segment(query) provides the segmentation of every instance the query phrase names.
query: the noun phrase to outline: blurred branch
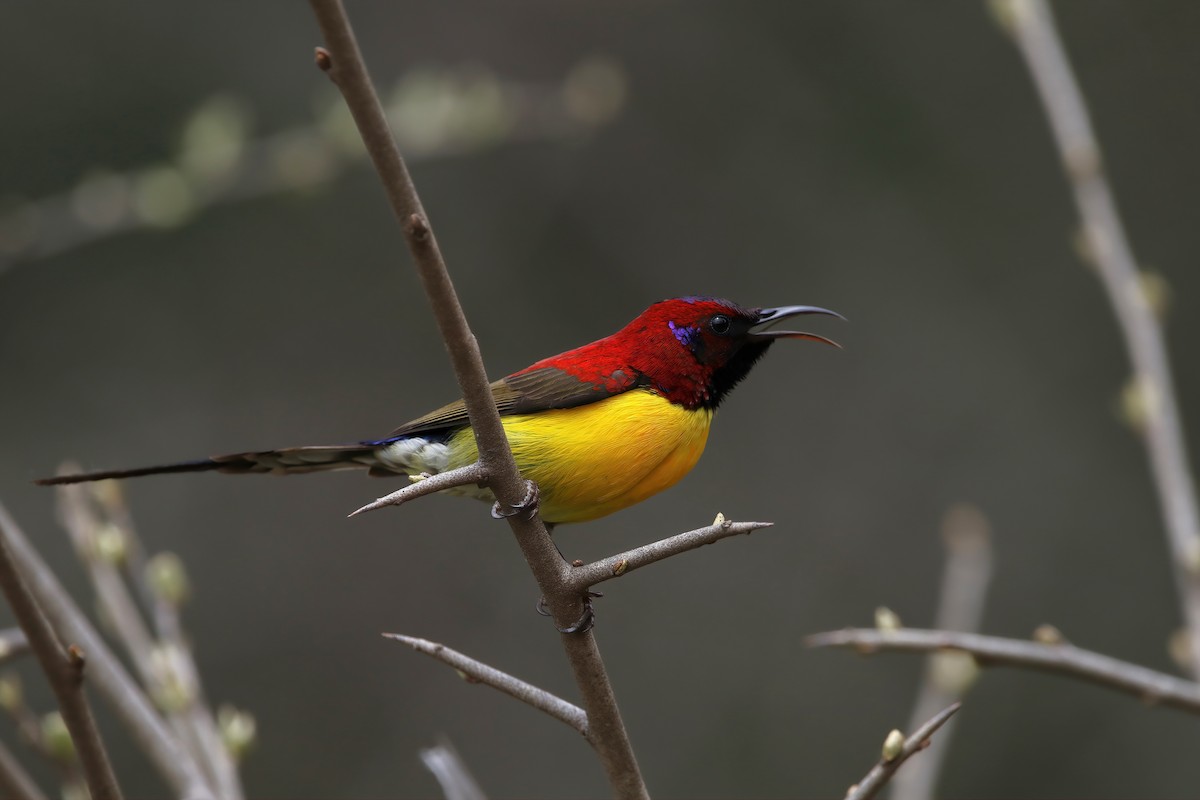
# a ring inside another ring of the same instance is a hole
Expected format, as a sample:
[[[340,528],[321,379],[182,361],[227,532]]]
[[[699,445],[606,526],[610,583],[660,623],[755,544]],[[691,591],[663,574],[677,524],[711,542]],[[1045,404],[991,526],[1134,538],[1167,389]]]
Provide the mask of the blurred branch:
[[[770,522],[736,522],[725,520],[722,515],[713,525],[680,534],[583,565],[572,569],[568,579],[571,590],[580,593],[599,583],[622,576],[634,570],[675,555],[707,545],[735,535],[746,534],[772,526]]]
[[[446,800],[487,800],[484,793],[466,767],[458,753],[448,741],[441,741],[436,746],[418,751],[422,762],[438,781]]]
[[[805,638],[806,645],[813,647],[852,647],[865,656],[883,651],[926,652],[944,650],[958,651],[970,654],[979,666],[1012,666],[1068,675],[1136,696],[1148,703],[1172,707],[1200,714],[1200,684],[1076,647],[1068,643],[1045,643],[958,632],[901,628],[896,630],[852,629],[820,633]]]
[[[1144,408],[1142,428],[1161,507],[1185,623],[1190,634],[1190,672],[1200,677],[1200,515],[1162,329],[1144,290],[1139,271],[1104,170],[1102,156],[1083,96],[1060,41],[1050,8],[1044,0],[1007,0],[998,4],[1031,73],[1049,120],[1082,222],[1088,257],[1096,268],[1115,311],[1134,369],[1134,380]]]
[[[0,795],[15,800],[47,800],[46,796],[24,769],[9,749],[0,742],[0,791]]]
[[[323,93],[318,99],[315,119],[271,134],[253,137],[250,108],[237,98],[217,94],[200,104],[183,126],[180,149],[173,159],[123,172],[97,169],[62,194],[31,201],[10,198],[0,205],[0,273],[16,263],[50,257],[115,236],[140,231],[172,229],[189,223],[209,208],[279,194],[309,192],[320,189],[361,165],[365,151],[343,104]],[[399,137],[410,157],[420,161],[461,157],[502,146],[530,142],[567,142],[585,135],[620,114],[625,98],[625,77],[617,63],[597,56],[579,60],[559,82],[523,83],[499,77],[478,66],[414,69],[399,78],[389,93],[385,113],[396,123]]]
[[[961,504],[950,508],[943,521],[942,532],[946,556],[938,607],[934,621],[934,629],[974,633],[981,626],[986,596],[992,572],[992,554],[988,521],[975,506]],[[934,653],[926,659],[924,674],[910,718],[909,727],[914,728],[943,708],[963,697],[978,675],[978,667],[970,656],[960,652]],[[924,757],[894,778],[891,800],[927,800],[933,797],[941,767],[956,727],[955,721],[949,720],[937,738],[931,741]]]
[[[18,628],[0,630],[0,664],[16,658],[29,652],[29,643],[23,631]]]
[[[4,508],[0,505],[0,527],[5,533],[17,566],[46,617],[67,639],[78,643],[88,657],[89,675],[94,686],[106,699],[132,736],[176,793],[187,800],[213,800],[215,796],[191,755],[181,747],[145,694],[137,685],[73,601]]]
[[[907,759],[929,746],[934,733],[954,715],[961,707],[961,703],[956,702],[930,719],[907,739],[897,730],[893,730],[884,742],[882,758],[860,782],[851,787],[844,800],[871,800]]]
[[[410,480],[416,478],[415,482],[367,504],[347,516],[351,517],[388,506],[397,506],[414,499],[451,488],[474,484],[484,484],[487,480],[486,470],[479,461],[472,464],[432,475],[410,476]]]
[[[104,619],[110,623],[117,639],[123,644],[141,678],[178,736],[178,741],[192,753],[221,798],[238,800],[244,795],[234,762],[222,742],[213,714],[205,699],[199,672],[179,619],[178,608],[186,593],[186,577],[178,557],[164,553],[147,563],[117,482],[105,482],[64,486],[58,488],[59,515],[91,579]],[[119,566],[129,565],[130,579],[153,611],[156,630],[153,636],[124,580]],[[58,474],[78,471],[77,465],[63,464]],[[153,566],[158,586],[149,586]]]
[[[0,518],[0,586],[46,676],[57,699],[62,717],[81,761],[91,797],[97,800],[120,800],[121,793],[83,690],[85,659],[84,652],[74,643],[65,649],[26,583],[13,556],[10,541],[13,533]]]
[[[534,487],[520,477],[496,409],[476,339],[468,325],[427,218],[366,71],[358,46],[339,0],[311,0],[326,46],[317,50],[317,66],[326,71],[342,93],[379,175],[407,242],[450,355],[489,484],[501,507],[525,511],[506,517],[560,631],[572,628],[585,616],[584,599],[570,589],[567,567],[536,511]],[[625,798],[648,797],[593,631],[584,629],[560,637],[588,715],[588,739],[601,761],[615,795]]]
[[[527,704],[568,725],[586,737],[588,733],[587,715],[582,709],[544,690],[438,643],[405,635],[386,633],[384,637],[401,642],[454,668],[472,682],[483,683]]]
[[[77,755],[60,712],[54,711],[43,715],[36,712],[27,704],[19,677],[15,672],[9,671],[0,677],[0,706],[11,718],[19,735],[19,740],[44,761],[57,773],[63,793],[67,794],[69,787],[84,788],[86,781],[82,773]]]

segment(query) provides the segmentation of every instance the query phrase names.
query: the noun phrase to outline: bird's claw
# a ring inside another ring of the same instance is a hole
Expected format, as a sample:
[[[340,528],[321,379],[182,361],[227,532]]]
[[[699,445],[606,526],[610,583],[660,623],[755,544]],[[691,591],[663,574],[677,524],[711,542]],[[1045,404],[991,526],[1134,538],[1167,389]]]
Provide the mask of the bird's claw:
[[[522,500],[507,509],[503,508],[499,501],[495,502],[491,510],[491,516],[495,519],[505,519],[523,514],[528,518],[538,507],[540,492],[536,482],[526,480],[526,493]]]
[[[583,611],[576,621],[564,627],[555,626],[559,633],[570,634],[587,632],[594,626],[595,614],[592,599],[603,597],[602,592],[587,591],[582,598]],[[546,598],[541,596],[534,607],[538,614],[549,617],[551,613],[548,608]]]

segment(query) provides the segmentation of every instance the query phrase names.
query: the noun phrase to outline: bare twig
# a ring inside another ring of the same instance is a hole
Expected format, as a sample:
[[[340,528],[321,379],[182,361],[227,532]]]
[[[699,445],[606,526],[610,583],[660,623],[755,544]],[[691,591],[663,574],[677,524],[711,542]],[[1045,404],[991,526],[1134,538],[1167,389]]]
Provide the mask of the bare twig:
[[[1013,666],[1069,675],[1136,696],[1148,703],[1172,707],[1200,714],[1200,684],[1076,647],[1068,643],[1046,644],[1030,641],[956,632],[902,628],[897,630],[849,629],[816,634],[806,638],[806,645],[813,647],[851,647],[864,654],[886,651],[926,652],[941,650],[954,650],[971,654],[980,666]]]
[[[1190,635],[1191,673],[1200,677],[1200,515],[1162,329],[1142,289],[1139,271],[1104,170],[1102,157],[1083,95],[1072,71],[1046,0],[1009,0],[1004,5],[1014,38],[1029,68],[1047,114],[1081,218],[1089,256],[1096,267],[1117,316],[1134,369],[1134,380],[1145,404],[1144,437],[1165,524],[1184,620]]]
[[[85,662],[84,652],[74,644],[65,650],[24,579],[13,555],[9,540],[13,533],[0,522],[0,586],[38,659],[57,699],[63,720],[79,755],[91,796],[97,800],[120,800],[121,794],[82,687]]]
[[[930,719],[900,745],[897,743],[893,752],[893,736],[889,736],[884,745],[884,753],[881,759],[860,782],[851,787],[846,796],[846,800],[871,800],[899,768],[908,759],[928,746],[934,733],[961,708],[961,703],[956,702]],[[901,735],[897,730],[892,733]]]
[[[327,71],[343,95],[375,165],[412,254],[452,362],[492,492],[502,506],[521,509],[529,495],[529,485],[520,477],[497,413],[478,346],[463,313],[430,225],[376,96],[343,7],[338,0],[310,0],[327,46],[318,51],[318,66]],[[615,794],[626,799],[649,797],[592,631],[578,633],[563,634],[561,640],[588,714],[588,741],[597,752]],[[584,599],[569,590],[568,569],[535,510],[507,517],[519,545],[558,626],[567,629],[583,616]]]
[[[433,747],[418,751],[422,762],[438,781],[446,800],[486,800],[485,795],[450,742],[443,740]]]
[[[544,690],[438,643],[423,639],[397,634],[386,633],[385,637],[405,644],[456,669],[472,681],[488,685],[535,708],[564,723],[586,737],[588,733],[588,722],[586,713],[578,707]]]
[[[742,522],[722,521],[709,526],[680,534],[598,560],[582,566],[573,568],[569,578],[572,591],[581,592],[602,582],[622,576],[637,569],[678,554],[710,544],[735,535],[746,534],[772,526],[771,522]]]
[[[992,569],[989,525],[982,513],[974,506],[962,504],[951,508],[944,517],[942,529],[946,558],[938,607],[934,622],[934,629],[975,633],[981,625],[985,600]],[[923,678],[910,716],[909,727],[914,728],[965,694],[978,674],[978,667],[969,655],[959,652],[934,653],[927,658]],[[931,742],[922,758],[896,776],[891,791],[891,800],[927,800],[933,797],[940,769],[957,725],[952,719],[943,728],[939,736]]]
[[[14,558],[33,595],[51,624],[66,638],[79,644],[88,657],[88,672],[91,682],[104,697],[140,746],[176,793],[187,800],[212,800],[215,796],[190,754],[182,748],[145,695],[69,596],[4,508],[0,505],[0,527],[5,533]]]
[[[211,208],[277,194],[314,191],[331,183],[364,161],[361,146],[342,107],[334,107],[319,97],[320,117],[260,136],[252,136],[246,110],[238,99],[219,94],[201,102],[183,126],[183,147],[173,158],[120,172],[94,169],[65,191],[25,203],[8,197],[0,205],[0,273],[21,262],[54,256],[121,234],[187,225]],[[584,135],[619,114],[624,100],[623,78],[617,66],[600,57],[583,58],[561,81],[518,82],[489,72],[478,64],[414,69],[400,76],[388,96],[387,113],[391,119],[415,119],[418,123],[398,132],[411,158],[422,162],[466,156],[509,145],[565,141]],[[18,187],[6,186],[6,195]]]
[[[484,484],[487,480],[487,474],[482,464],[476,463],[437,474],[420,477],[413,483],[367,504],[348,515],[350,517],[392,505],[397,506],[414,499],[451,488],[474,484]]]
[[[173,556],[164,553],[148,562],[118,481],[109,481],[91,485],[103,515],[102,521],[122,531],[127,547],[126,578],[138,591],[144,603],[150,610],[160,653],[170,654],[168,670],[176,675],[176,682],[187,691],[182,707],[168,711],[168,718],[179,735],[180,740],[193,754],[222,799],[239,800],[244,794],[234,757],[222,739],[214,714],[207,700],[190,641],[184,630],[180,616],[180,605],[186,592],[186,578],[179,562],[168,587],[152,585],[151,566],[166,556],[168,564]],[[162,680],[164,670],[159,669],[158,680]]]
[[[221,797],[236,800],[244,795],[234,762],[221,740],[211,709],[205,700],[201,680],[175,606],[146,585],[146,564],[143,551],[117,482],[96,483],[58,487],[59,516],[89,574],[99,602],[118,639],[124,645],[145,686],[170,702],[160,703],[181,744],[191,752]],[[152,635],[118,565],[128,563],[130,579],[154,613],[156,632]],[[63,464],[58,474],[78,471],[77,465]]]
[[[14,755],[4,744],[0,742],[0,795],[15,800],[47,800],[46,796],[24,769]]]
[[[102,525],[91,504],[92,485],[78,484],[58,488],[57,493],[59,521],[66,530],[79,557],[85,566],[110,631],[125,648],[135,667],[147,685],[153,685],[152,654],[155,644],[133,598],[127,590],[116,564],[119,559],[106,557],[102,548],[124,548],[125,531],[106,531],[110,538],[121,537],[122,541],[117,544],[102,543]],[[77,470],[70,464],[62,464],[59,474]]]

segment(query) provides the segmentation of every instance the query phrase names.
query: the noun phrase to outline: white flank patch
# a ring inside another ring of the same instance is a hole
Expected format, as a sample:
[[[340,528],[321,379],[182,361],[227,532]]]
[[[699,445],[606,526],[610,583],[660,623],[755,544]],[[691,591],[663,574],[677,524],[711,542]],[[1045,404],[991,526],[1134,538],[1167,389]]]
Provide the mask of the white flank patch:
[[[436,474],[447,469],[449,458],[449,448],[445,443],[434,442],[418,437],[412,437],[395,442],[376,451],[376,456],[382,465],[404,473],[422,473]]]

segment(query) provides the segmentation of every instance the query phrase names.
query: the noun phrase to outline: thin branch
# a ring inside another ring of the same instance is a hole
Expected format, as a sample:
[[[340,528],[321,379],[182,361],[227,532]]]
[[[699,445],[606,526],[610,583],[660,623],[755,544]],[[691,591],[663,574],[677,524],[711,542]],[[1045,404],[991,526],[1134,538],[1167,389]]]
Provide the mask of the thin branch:
[[[980,666],[1012,666],[1068,675],[1136,696],[1148,703],[1162,705],[1200,714],[1200,684],[1076,647],[1068,643],[1046,644],[1030,641],[956,632],[902,628],[890,631],[871,629],[849,629],[815,634],[804,639],[807,645],[813,647],[853,647],[863,654],[886,651],[925,652],[941,650],[961,651],[972,655]]]
[[[100,531],[101,526],[90,503],[93,486],[84,484],[59,487],[56,492],[58,519],[67,532],[78,555],[86,569],[99,605],[103,608],[106,627],[123,646],[146,685],[154,684],[153,652],[155,643],[133,598],[128,591],[113,560],[106,558],[101,552]],[[59,474],[76,471],[73,464],[63,464],[59,470]],[[107,546],[124,547],[124,542]]]
[[[0,208],[0,272],[23,262],[55,256],[117,235],[191,224],[211,208],[279,194],[317,191],[361,166],[364,154],[343,111],[320,96],[318,117],[267,134],[251,136],[248,110],[240,99],[219,94],[202,101],[183,124],[183,147],[165,162],[145,163],[123,172],[92,169],[73,185],[58,193],[27,202],[7,200]],[[386,94],[389,118],[421,118],[421,132],[399,131],[412,159],[424,162],[465,157],[506,146],[570,141],[604,124],[620,113],[624,99],[622,74],[611,62],[593,57],[580,60],[562,80],[527,82],[492,74],[474,63],[442,68],[419,67],[401,75]],[[452,113],[430,113],[431,102],[439,109],[452,107]],[[172,202],[158,201],[164,190]],[[599,70],[601,81],[587,80]]]
[[[184,708],[169,712],[169,720],[179,735],[181,743],[188,747],[222,799],[239,800],[245,796],[234,758],[222,737],[213,712],[207,700],[191,644],[184,630],[180,616],[180,605],[184,598],[170,598],[162,588],[151,585],[150,566],[118,482],[102,482],[91,486],[107,523],[118,528],[124,534],[127,550],[127,579],[138,591],[144,603],[150,610],[161,651],[171,654],[170,668],[178,677],[178,683],[188,691]],[[185,575],[179,574],[180,582],[186,591]]]
[[[180,742],[193,754],[222,799],[239,800],[244,796],[237,770],[220,737],[212,712],[205,699],[200,676],[175,607],[147,585],[143,549],[116,481],[58,487],[59,516],[88,572],[99,603],[116,636],[124,646],[146,687],[169,695],[172,701],[163,709]],[[156,635],[152,635],[117,563],[128,563],[130,580],[154,611]],[[119,549],[120,557],[105,556],[105,536],[111,547]],[[78,471],[77,465],[63,464],[58,474]]]
[[[846,800],[871,800],[905,761],[930,745],[932,735],[961,708],[961,703],[956,702],[934,716],[903,742],[902,746],[894,753],[888,752],[892,737],[885,741],[883,757],[859,783],[851,787],[846,796]]]
[[[121,793],[82,687],[85,664],[84,652],[74,644],[64,650],[55,632],[26,583],[13,556],[9,540],[11,532],[0,522],[0,586],[39,661],[57,699],[62,717],[80,758],[91,797],[101,800],[120,800]]]
[[[4,744],[0,742],[0,791],[0,795],[15,800],[47,800],[46,796],[24,769],[14,755]]]
[[[479,461],[466,466],[431,475],[417,476],[416,482],[366,504],[347,516],[351,517],[388,506],[397,506],[414,499],[448,489],[475,484],[484,484],[487,480],[487,472]]]
[[[949,509],[943,520],[942,533],[946,556],[938,607],[934,621],[935,629],[976,633],[982,622],[985,600],[992,572],[992,555],[988,520],[972,505],[960,504]],[[978,668],[971,657],[963,653],[932,653],[926,660],[924,673],[910,717],[909,727],[914,728],[943,708],[963,697],[978,675]],[[891,793],[892,800],[926,800],[933,797],[941,767],[957,725],[951,720],[930,744],[924,756],[895,777]]]
[[[426,216],[375,93],[340,0],[310,0],[327,47],[317,51],[317,66],[327,71],[343,95],[380,177],[397,219],[402,228],[451,359],[492,492],[503,507],[522,508],[531,487],[520,476],[500,422],[476,340],[469,327]],[[592,630],[586,631],[562,635],[561,640],[588,715],[588,740],[598,754],[615,795],[622,798],[649,798]],[[569,628],[584,614],[584,599],[569,590],[568,568],[535,509],[506,517],[559,629]]]
[[[445,800],[486,800],[485,795],[453,746],[447,741],[441,741],[436,746],[420,750],[419,755],[426,768],[434,775],[442,789]]]
[[[483,683],[527,704],[564,723],[586,737],[588,733],[588,720],[584,710],[544,690],[438,643],[423,639],[399,634],[384,633],[384,637],[398,641],[456,669],[473,682]]]
[[[672,556],[710,544],[735,535],[746,534],[772,526],[771,522],[744,522],[722,521],[712,525],[670,537],[580,566],[572,569],[569,577],[571,590],[580,593],[599,583],[619,577],[640,568]]]
[[[187,800],[213,800],[215,796],[191,755],[182,748],[148,699],[67,593],[4,508],[0,505],[0,530],[4,531],[14,558],[33,595],[49,620],[67,639],[76,642],[87,655],[90,681],[104,697],[132,736],[176,793]]]
[[[1102,157],[1083,95],[1073,73],[1048,6],[1044,0],[1008,0],[1013,35],[1031,73],[1049,120],[1078,208],[1089,253],[1115,311],[1134,370],[1134,379],[1145,403],[1144,439],[1161,507],[1185,623],[1190,634],[1191,673],[1200,677],[1200,515],[1163,332],[1143,291],[1138,268],[1103,167]]]

